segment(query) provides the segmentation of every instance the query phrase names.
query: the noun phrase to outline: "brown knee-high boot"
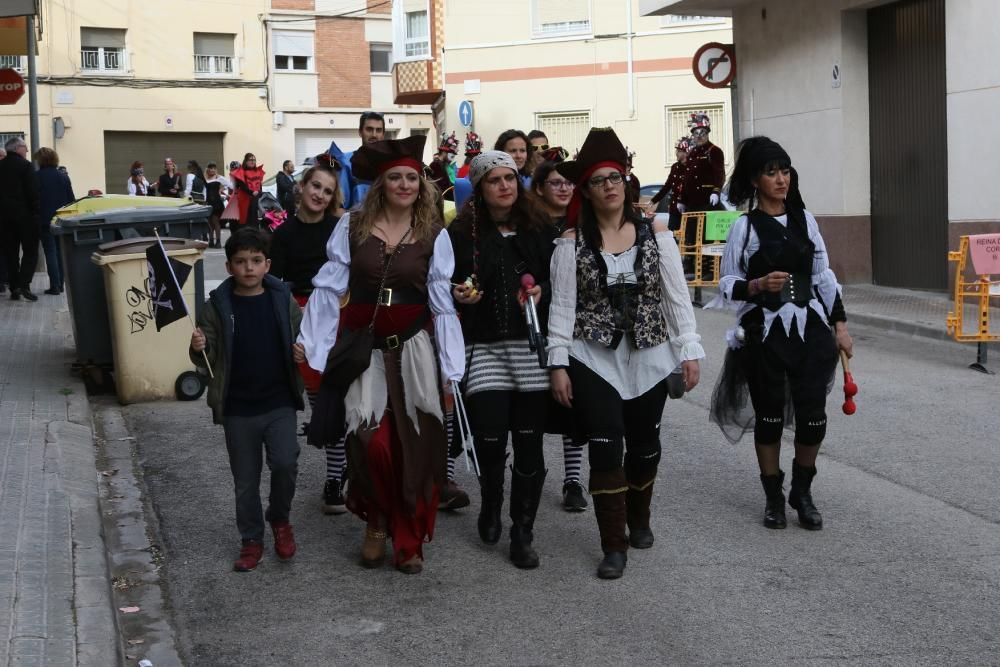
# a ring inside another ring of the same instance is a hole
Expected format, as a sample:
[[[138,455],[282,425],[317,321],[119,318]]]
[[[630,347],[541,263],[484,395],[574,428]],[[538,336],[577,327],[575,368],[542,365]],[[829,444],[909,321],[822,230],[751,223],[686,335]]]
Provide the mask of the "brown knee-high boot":
[[[652,547],[654,542],[654,536],[650,528],[650,508],[652,495],[659,459],[658,453],[654,458],[646,459],[631,459],[627,454],[625,472],[629,490],[626,493],[627,523],[629,531],[629,543],[633,548],[644,549]]]
[[[600,532],[602,549],[605,555],[598,569],[598,577],[604,579],[614,579],[622,576],[627,560],[628,541],[626,537],[626,498],[627,484],[623,467],[608,471],[590,471],[590,492],[593,498],[595,514]]]

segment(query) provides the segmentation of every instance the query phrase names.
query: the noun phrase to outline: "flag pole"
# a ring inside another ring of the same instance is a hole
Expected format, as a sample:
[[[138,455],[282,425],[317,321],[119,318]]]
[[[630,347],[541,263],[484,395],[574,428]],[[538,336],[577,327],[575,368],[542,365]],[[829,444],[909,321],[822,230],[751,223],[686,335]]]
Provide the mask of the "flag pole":
[[[158,230],[154,226],[153,230],[158,244],[166,259],[166,263],[172,279],[177,289],[184,306],[185,312],[192,327],[192,331],[197,329],[196,323],[184,299],[182,290],[170,262],[170,258],[158,234]],[[201,352],[207,368],[210,378],[214,380],[214,374],[205,349],[202,349]]]

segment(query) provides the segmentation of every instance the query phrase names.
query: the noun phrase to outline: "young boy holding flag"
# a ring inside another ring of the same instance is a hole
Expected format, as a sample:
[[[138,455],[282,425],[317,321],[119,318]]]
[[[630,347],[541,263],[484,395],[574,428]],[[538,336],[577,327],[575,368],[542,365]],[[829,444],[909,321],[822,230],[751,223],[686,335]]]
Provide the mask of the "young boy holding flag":
[[[282,560],[293,558],[296,548],[289,514],[295,490],[299,449],[296,430],[296,410],[304,410],[302,380],[295,363],[305,358],[301,345],[295,343],[303,314],[285,283],[269,275],[269,241],[262,231],[247,228],[235,232],[225,244],[227,270],[231,276],[212,292],[191,339],[190,354],[193,363],[202,364],[205,355],[214,372],[206,397],[216,423],[223,425],[235,490],[237,524],[242,540],[242,548],[233,568],[237,571],[253,571],[263,556],[264,518],[271,524],[276,555]],[[262,444],[266,451],[266,460],[272,475],[268,511],[263,513],[259,490],[261,470]]]

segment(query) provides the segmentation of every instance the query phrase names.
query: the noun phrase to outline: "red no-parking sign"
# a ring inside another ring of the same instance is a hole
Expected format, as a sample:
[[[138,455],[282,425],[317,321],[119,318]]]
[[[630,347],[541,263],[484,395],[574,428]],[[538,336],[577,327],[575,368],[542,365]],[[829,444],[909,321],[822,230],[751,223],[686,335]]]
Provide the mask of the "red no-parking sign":
[[[10,105],[14,104],[23,96],[25,87],[23,77],[15,70],[10,68],[0,69],[0,105]]]
[[[735,52],[733,46],[715,42],[704,44],[697,50],[692,61],[692,67],[693,73],[698,82],[709,88],[723,88],[729,86],[735,78],[736,73]]]

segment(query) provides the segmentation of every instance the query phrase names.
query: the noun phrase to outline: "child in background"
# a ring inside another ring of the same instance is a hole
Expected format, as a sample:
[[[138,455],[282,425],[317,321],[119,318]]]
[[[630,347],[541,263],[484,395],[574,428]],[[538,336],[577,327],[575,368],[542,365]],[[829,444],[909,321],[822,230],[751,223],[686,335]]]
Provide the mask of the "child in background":
[[[271,523],[275,552],[281,561],[294,557],[296,547],[289,515],[295,488],[299,448],[296,431],[296,411],[304,409],[302,381],[295,363],[305,358],[302,345],[295,343],[303,314],[285,283],[269,275],[269,239],[257,229],[241,229],[230,237],[225,246],[229,277],[212,294],[191,337],[190,355],[193,362],[202,366],[206,354],[214,372],[206,397],[216,423],[223,425],[235,490],[237,524],[243,544],[233,569],[242,572],[255,570],[263,555],[264,519]],[[268,512],[263,512],[259,493],[262,447],[266,449],[266,461],[272,475]]]

